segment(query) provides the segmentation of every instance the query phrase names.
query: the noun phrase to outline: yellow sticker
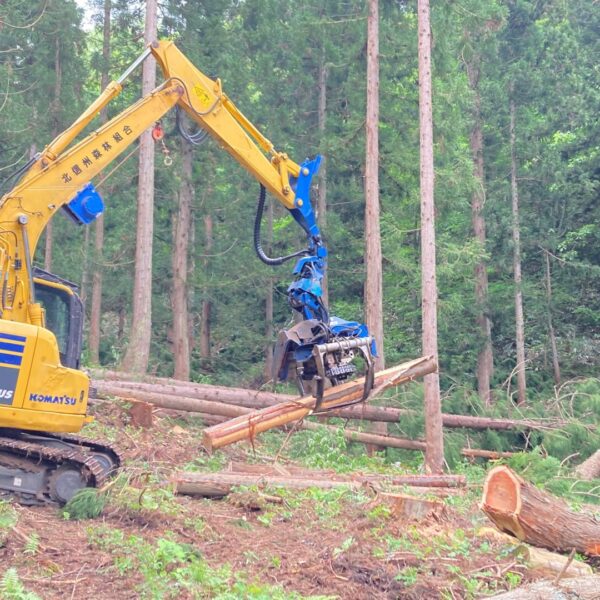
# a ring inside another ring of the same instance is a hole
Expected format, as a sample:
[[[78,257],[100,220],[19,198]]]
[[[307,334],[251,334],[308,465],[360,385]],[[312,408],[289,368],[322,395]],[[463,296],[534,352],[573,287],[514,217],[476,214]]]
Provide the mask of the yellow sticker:
[[[209,94],[203,86],[199,84],[194,84],[193,91],[200,101],[200,102],[203,107],[207,107],[210,105],[211,99]]]

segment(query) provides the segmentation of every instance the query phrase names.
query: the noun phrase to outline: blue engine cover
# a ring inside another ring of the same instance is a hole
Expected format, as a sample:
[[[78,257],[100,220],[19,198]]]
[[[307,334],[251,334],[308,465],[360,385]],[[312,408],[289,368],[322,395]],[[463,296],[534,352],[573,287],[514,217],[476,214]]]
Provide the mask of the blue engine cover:
[[[79,191],[76,195],[65,207],[70,216],[79,224],[88,224],[94,221],[104,210],[104,204],[100,195],[95,189],[92,183],[88,183],[83,189]]]

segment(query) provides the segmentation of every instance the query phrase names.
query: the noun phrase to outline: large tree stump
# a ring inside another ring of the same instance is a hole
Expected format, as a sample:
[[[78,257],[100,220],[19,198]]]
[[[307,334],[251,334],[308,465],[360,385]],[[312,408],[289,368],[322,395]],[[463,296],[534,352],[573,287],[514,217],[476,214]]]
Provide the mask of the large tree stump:
[[[533,545],[557,551],[570,552],[574,547],[578,552],[593,556],[600,555],[600,524],[593,515],[585,513],[574,513],[563,501],[540,490],[525,481],[506,466],[499,466],[490,471],[485,481],[481,508],[499,529]]]

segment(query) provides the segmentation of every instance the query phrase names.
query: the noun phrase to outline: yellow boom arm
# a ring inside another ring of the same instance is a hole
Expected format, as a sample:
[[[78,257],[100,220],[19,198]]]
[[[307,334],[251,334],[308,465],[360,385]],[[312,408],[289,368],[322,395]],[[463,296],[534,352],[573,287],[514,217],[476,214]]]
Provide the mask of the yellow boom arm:
[[[64,132],[48,145],[16,186],[0,199],[0,318],[43,326],[42,312],[33,295],[31,259],[43,231],[58,209],[71,201],[76,194],[155,122],[177,103],[201,127],[213,137],[287,208],[294,208],[295,195],[290,185],[289,176],[297,178],[301,168],[284,153],[277,152],[270,141],[262,135],[223,92],[220,80],[210,79],[193,65],[170,40],[152,43],[118,81],[113,81],[81,116]],[[165,82],[154,91],[70,148],[75,139],[106,105],[120,93],[123,81],[150,53],[155,57],[165,76]]]

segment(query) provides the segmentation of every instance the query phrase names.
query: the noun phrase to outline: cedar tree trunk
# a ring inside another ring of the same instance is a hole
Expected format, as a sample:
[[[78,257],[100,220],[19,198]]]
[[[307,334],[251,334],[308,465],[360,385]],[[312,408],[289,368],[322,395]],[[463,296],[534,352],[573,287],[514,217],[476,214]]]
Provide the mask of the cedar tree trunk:
[[[421,237],[422,290],[423,353],[434,357],[437,363],[438,350],[437,333],[437,298],[434,187],[432,100],[431,49],[430,9],[428,0],[418,0],[418,46],[419,80],[420,144]],[[443,471],[443,437],[439,377],[437,371],[424,376],[424,387],[426,450],[426,467],[429,472],[438,473]]]
[[[147,371],[150,349],[151,333],[152,269],[153,225],[154,187],[154,143],[149,129],[140,136],[137,206],[138,214],[137,220],[133,304],[129,343],[122,364],[123,369],[131,372],[140,373]],[[157,0],[146,0],[145,42],[149,43],[157,38]],[[149,57],[143,62],[142,81],[142,95],[146,95],[154,89],[156,82],[156,63],[154,57]]]

